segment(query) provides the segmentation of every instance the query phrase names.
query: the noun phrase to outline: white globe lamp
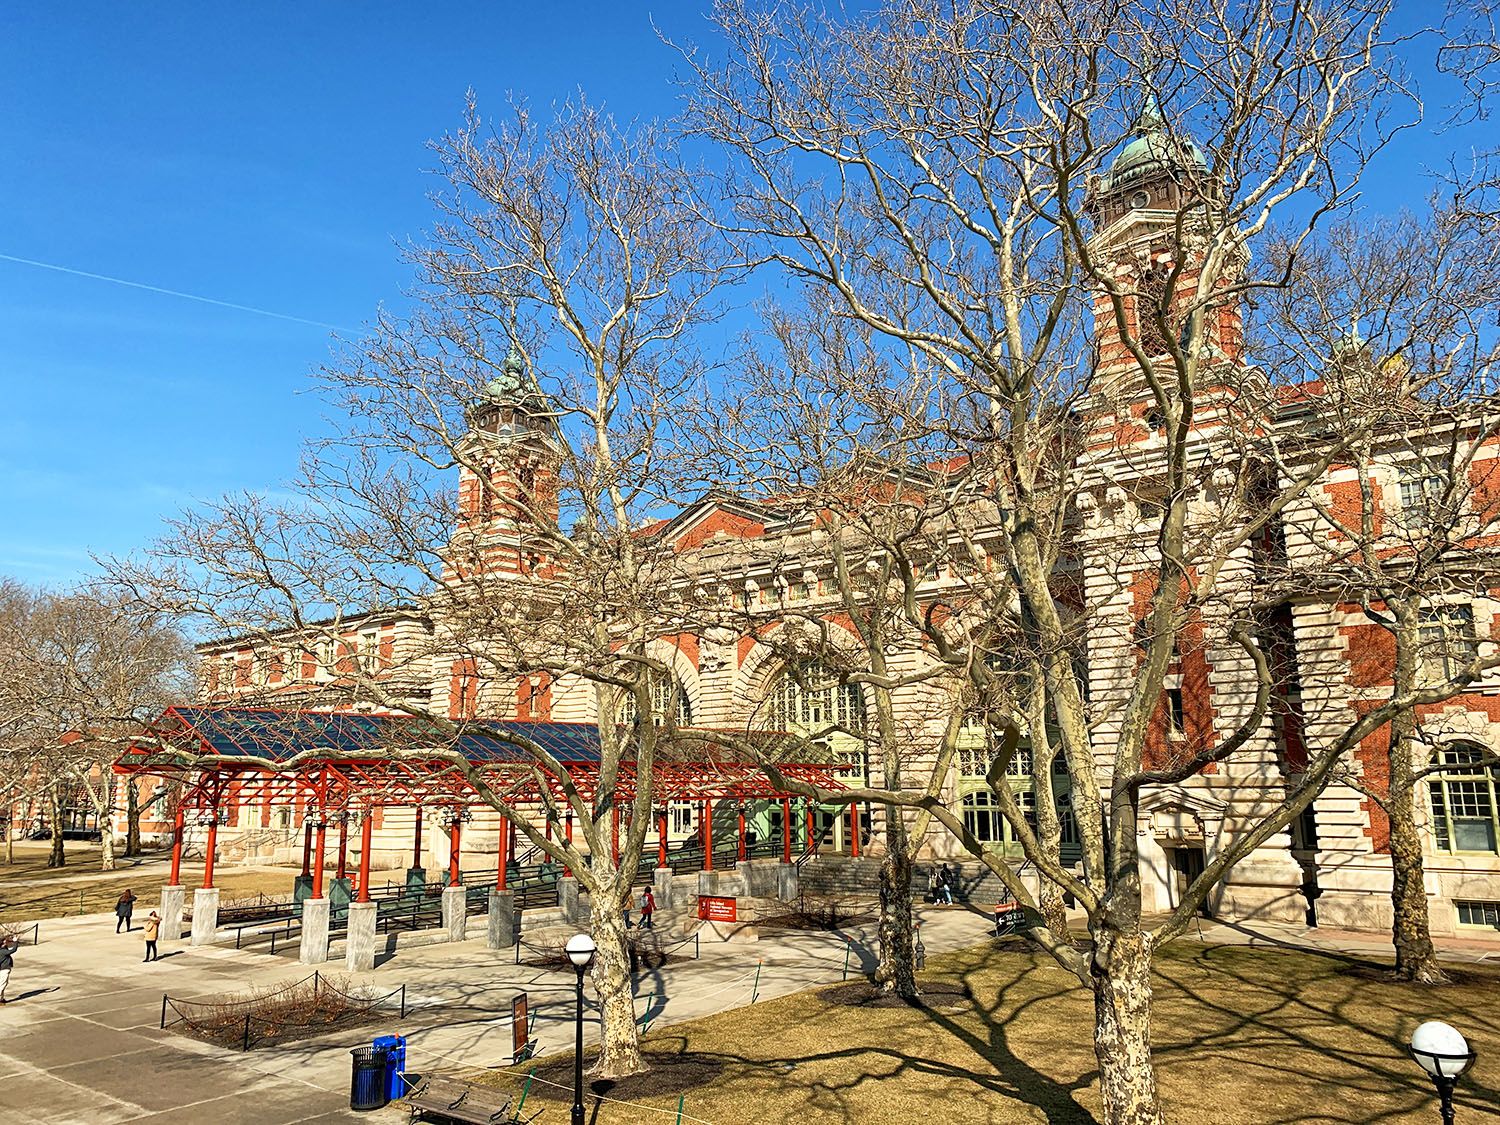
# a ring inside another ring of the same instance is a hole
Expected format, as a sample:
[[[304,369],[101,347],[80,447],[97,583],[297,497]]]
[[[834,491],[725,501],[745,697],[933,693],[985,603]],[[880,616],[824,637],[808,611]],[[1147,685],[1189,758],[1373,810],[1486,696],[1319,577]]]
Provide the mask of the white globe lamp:
[[[1472,1067],[1477,1056],[1464,1037],[1456,1028],[1444,1022],[1434,1020],[1421,1023],[1412,1034],[1408,1051],[1432,1080],[1439,1094],[1442,1119],[1445,1125],[1453,1125],[1455,1117],[1453,1094],[1457,1079]]]

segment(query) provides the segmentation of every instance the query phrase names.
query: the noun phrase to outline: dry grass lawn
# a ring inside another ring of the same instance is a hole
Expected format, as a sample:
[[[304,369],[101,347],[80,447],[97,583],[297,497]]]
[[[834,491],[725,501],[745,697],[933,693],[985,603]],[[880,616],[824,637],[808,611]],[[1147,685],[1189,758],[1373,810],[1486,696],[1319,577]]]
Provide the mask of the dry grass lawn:
[[[17,842],[15,864],[0,864],[0,922],[17,922],[112,911],[121,893],[128,887],[137,897],[135,924],[160,901],[160,891],[169,877],[169,868],[161,862],[142,867],[128,867],[109,874],[99,872],[99,846],[81,846],[70,842],[65,868],[46,869],[47,845]],[[294,870],[250,871],[220,865],[215,871],[215,884],[221,888],[223,900],[260,893],[282,896],[291,895]],[[189,889],[201,883],[201,862],[183,867],[182,880]]]
[[[654,1068],[648,1073],[592,1093],[673,1112],[683,1095],[685,1122],[904,1123],[1094,1122],[1100,1112],[1087,999],[1052,962],[1022,949],[985,946],[932,960],[923,981],[932,998],[926,1010],[874,1001],[867,984],[835,985],[656,1031],[646,1041]],[[1458,1120],[1465,1125],[1500,1117],[1500,971],[1467,971],[1453,987],[1429,989],[1394,983],[1373,963],[1314,954],[1208,946],[1182,941],[1162,951],[1156,983],[1155,1050],[1168,1121],[1217,1125],[1285,1125],[1320,1122],[1435,1122],[1438,1116],[1432,1087],[1404,1053],[1405,1036],[1424,1018],[1443,1017],[1463,1029],[1479,1052],[1479,1063],[1460,1086]],[[672,1121],[673,1117],[589,1097],[589,1120],[597,1125]],[[571,1093],[537,1083],[525,1107],[547,1103],[549,1119],[566,1113]],[[571,1054],[541,1059],[536,1074],[571,1090]],[[479,1073],[482,1081],[518,1089],[528,1067]]]

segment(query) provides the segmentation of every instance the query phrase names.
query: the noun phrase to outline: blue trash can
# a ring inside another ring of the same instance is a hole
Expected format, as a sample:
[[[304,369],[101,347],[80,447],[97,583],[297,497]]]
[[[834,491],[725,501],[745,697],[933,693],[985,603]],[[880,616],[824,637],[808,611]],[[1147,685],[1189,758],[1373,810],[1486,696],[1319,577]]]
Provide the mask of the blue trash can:
[[[389,1101],[386,1078],[387,1054],[383,1048],[373,1047],[361,1047],[351,1050],[352,1062],[350,1109],[356,1111],[368,1111],[383,1108]]]
[[[406,1041],[403,1036],[395,1035],[376,1037],[371,1044],[374,1049],[385,1051],[386,1065],[384,1075],[385,1091],[389,1100],[398,1100],[406,1094],[406,1084],[400,1076],[405,1071],[406,1049]]]

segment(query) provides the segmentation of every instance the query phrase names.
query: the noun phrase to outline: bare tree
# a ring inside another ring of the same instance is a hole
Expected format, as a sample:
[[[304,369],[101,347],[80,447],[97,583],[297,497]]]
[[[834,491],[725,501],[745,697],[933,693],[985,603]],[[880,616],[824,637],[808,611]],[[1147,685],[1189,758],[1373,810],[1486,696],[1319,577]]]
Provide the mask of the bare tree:
[[[646,1069],[638,1044],[623,914],[652,814],[654,765],[677,736],[675,707],[661,707],[659,685],[671,683],[672,660],[661,639],[680,631],[679,562],[673,547],[643,534],[681,476],[664,435],[701,369],[692,347],[695,331],[714,317],[724,255],[691,206],[695,178],[654,125],[621,128],[597,108],[569,104],[541,123],[522,107],[496,126],[482,120],[471,103],[463,129],[433,144],[445,181],[431,238],[409,251],[420,281],[409,315],[382,314],[371,333],[324,373],[325,388],[346,419],[336,440],[310,450],[292,502],[236,497],[181,519],[149,569],[122,576],[148,600],[178,607],[268,653],[291,646],[326,655],[317,681],[325,703],[369,706],[421,716],[428,744],[389,751],[424,757],[441,750],[482,801],[508,816],[535,846],[574,874],[590,898],[604,1040],[595,1073],[612,1078]],[[554,710],[599,723],[598,776],[584,783],[547,747],[492,722]],[[451,749],[465,731],[512,741],[525,763],[514,786],[500,786]],[[347,648],[353,614],[404,614],[424,627],[369,661]],[[580,830],[551,834],[534,812]]]
[[[938,11],[892,4],[865,18],[727,2],[715,10],[729,50],[723,65],[690,51],[692,125],[732,155],[722,227],[805,287],[829,316],[850,318],[922,362],[897,366],[935,381],[930,411],[908,420],[965,447],[1000,516],[996,564],[1006,569],[1027,676],[1011,678],[1067,768],[1080,868],[1061,866],[1013,801],[1001,808],[1031,862],[1086,912],[1092,947],[1086,955],[1046,926],[1032,930],[1094,995],[1094,1035],[1107,1121],[1162,1121],[1150,1053],[1150,960],[1235,865],[1290,823],[1365,734],[1428,698],[1422,689],[1386,700],[1323,745],[1281,794],[1268,794],[1154,930],[1143,923],[1139,846],[1141,793],[1220,770],[1240,752],[1260,762],[1277,682],[1259,639],[1251,574],[1259,538],[1358,437],[1339,434],[1269,489],[1245,443],[1265,429],[1231,424],[1273,408],[1275,384],[1304,376],[1255,370],[1245,359],[1238,308],[1250,294],[1285,280],[1250,268],[1249,245],[1278,221],[1293,247],[1308,243],[1326,214],[1346,203],[1368,159],[1415,109],[1384,31],[1385,6],[1334,2],[1283,7],[1210,2],[1156,7],[953,4]],[[1153,747],[1170,671],[1205,634],[1228,652],[1247,689],[1216,736]],[[1113,637],[1087,697],[1074,660],[1079,620]],[[1109,539],[1117,559],[1058,556],[1056,530],[1071,524],[1090,545]],[[961,820],[930,795],[888,792],[871,797],[922,806],[973,848]],[[1058,450],[1073,445],[1087,452],[1058,473]],[[1079,306],[1095,314],[1094,340],[1083,333]],[[1017,896],[1031,895],[995,863]]]
[[[1500,422],[1493,413],[1497,356],[1489,328],[1500,302],[1500,248],[1462,197],[1435,204],[1429,216],[1340,222],[1314,252],[1281,258],[1292,282],[1269,297],[1261,352],[1278,365],[1320,371],[1319,426],[1356,436],[1329,475],[1342,472],[1345,486],[1311,491],[1289,512],[1283,534],[1290,539],[1285,588],[1293,599],[1315,589],[1336,602],[1355,605],[1385,637],[1377,670],[1357,668],[1349,676],[1366,687],[1359,704],[1423,693],[1432,705],[1467,691],[1483,667],[1469,604],[1500,581],[1489,543],[1500,515],[1500,469],[1486,450]],[[1416,795],[1425,779],[1443,771],[1443,716],[1402,708],[1383,731],[1385,768],[1368,777],[1353,770],[1347,779],[1381,810],[1389,826],[1396,973],[1403,978],[1434,984],[1446,980],[1431,939]],[[1330,688],[1315,682],[1326,670],[1299,668],[1303,696]],[[1268,595],[1281,580],[1268,574]]]
[[[181,695],[188,683],[189,656],[184,638],[171,619],[87,590],[58,594],[10,589],[7,594],[6,704],[9,715],[7,745],[16,762],[11,785],[45,790],[54,842],[48,866],[63,866],[64,808],[77,798],[91,806],[101,833],[101,868],[115,868],[114,817],[119,780],[111,768],[116,757],[145,721]]]

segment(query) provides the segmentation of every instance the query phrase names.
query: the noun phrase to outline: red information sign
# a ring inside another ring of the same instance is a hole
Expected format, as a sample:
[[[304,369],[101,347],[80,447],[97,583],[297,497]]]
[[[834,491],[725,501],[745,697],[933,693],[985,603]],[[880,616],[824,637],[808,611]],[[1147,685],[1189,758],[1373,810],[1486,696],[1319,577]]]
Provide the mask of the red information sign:
[[[719,922],[737,922],[737,899],[733,897],[698,895],[698,919]]]

